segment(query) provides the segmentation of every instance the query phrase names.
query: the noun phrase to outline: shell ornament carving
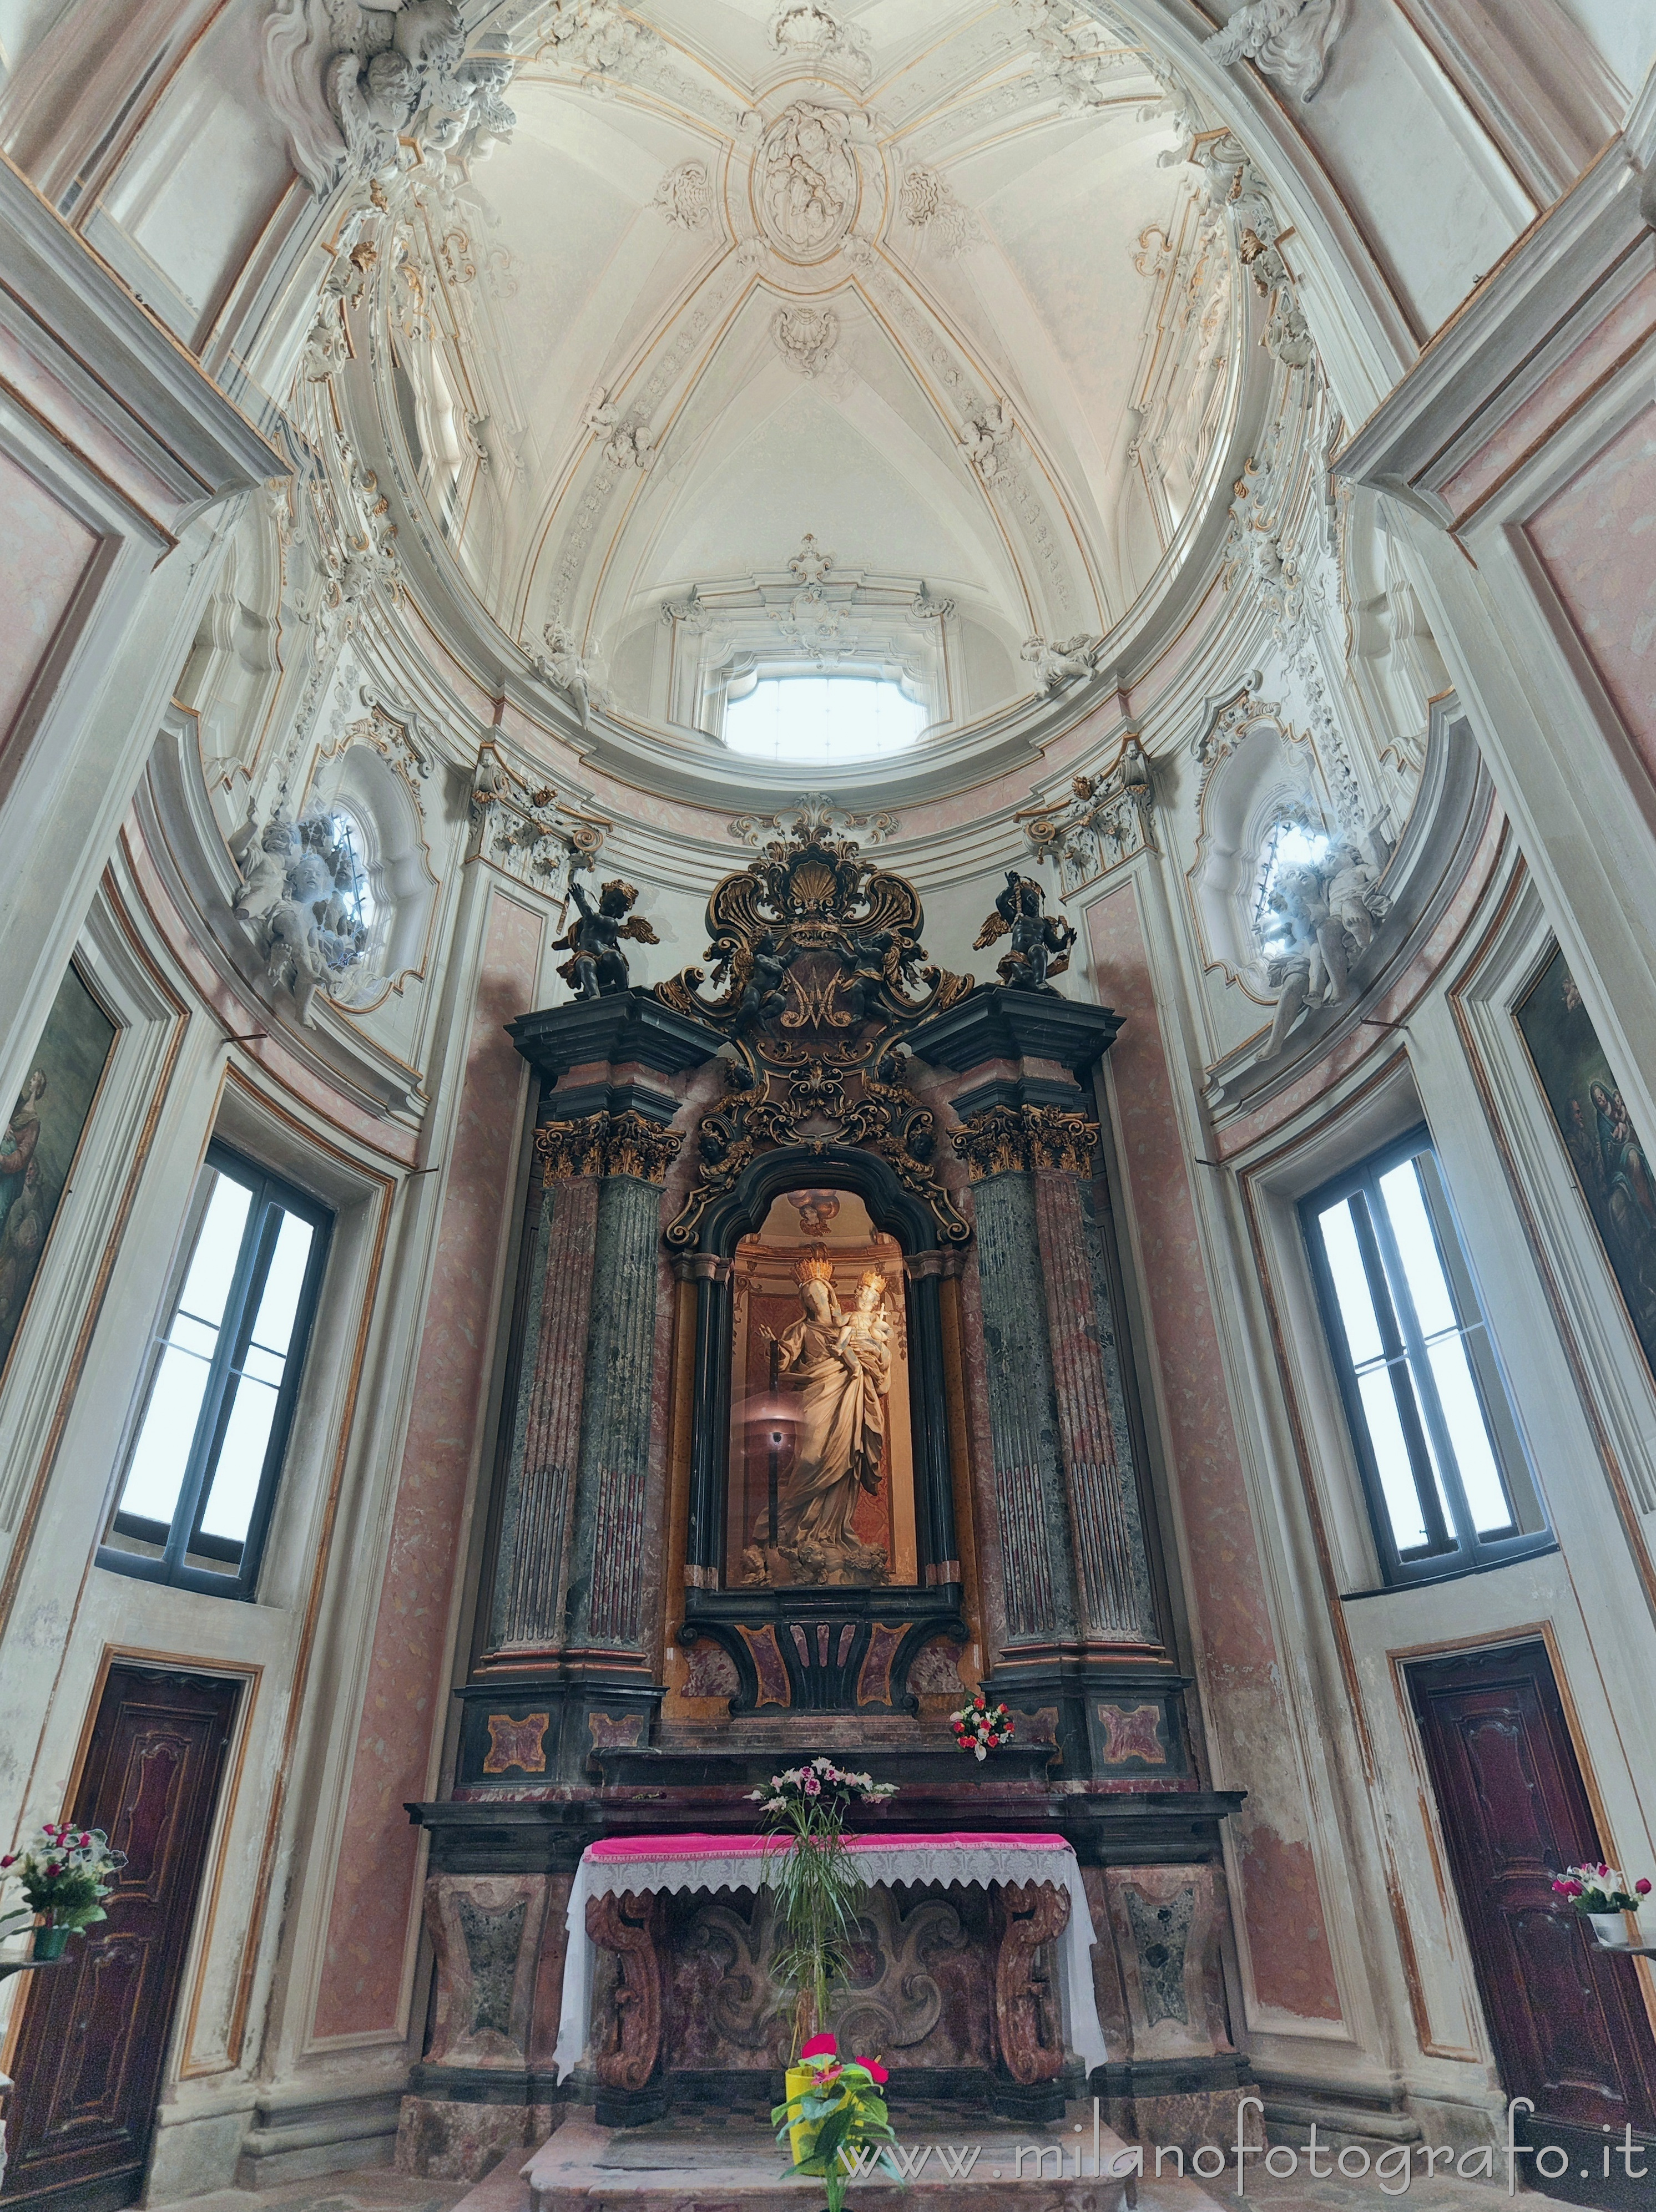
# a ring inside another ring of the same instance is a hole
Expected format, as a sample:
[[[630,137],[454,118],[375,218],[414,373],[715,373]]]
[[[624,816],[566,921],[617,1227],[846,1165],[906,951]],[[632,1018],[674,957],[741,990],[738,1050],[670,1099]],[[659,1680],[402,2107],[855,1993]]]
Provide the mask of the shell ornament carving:
[[[700,1123],[697,1176],[666,1237],[678,1249],[693,1246],[707,1208],[732,1188],[753,1158],[764,1150],[800,1146],[820,1157],[834,1147],[872,1147],[891,1164],[902,1184],[929,1206],[944,1241],[961,1243],[970,1233],[936,1173],[936,1117],[910,1090],[902,1035],[918,1022],[955,1004],[974,982],[928,964],[920,939],[924,915],[911,884],[863,858],[859,847],[807,813],[787,836],[768,842],[747,868],[721,878],[707,907],[709,970],[692,966],[655,988],[661,1001],[723,1033],[735,1052],[725,1064],[726,1094]]]

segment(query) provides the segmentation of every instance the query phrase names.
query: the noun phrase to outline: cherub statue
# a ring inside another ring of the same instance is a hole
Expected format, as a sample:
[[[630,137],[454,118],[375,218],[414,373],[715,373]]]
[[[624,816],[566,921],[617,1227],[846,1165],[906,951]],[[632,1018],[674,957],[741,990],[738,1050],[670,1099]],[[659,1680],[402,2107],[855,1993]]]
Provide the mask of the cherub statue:
[[[577,867],[591,865],[584,857],[572,865],[569,889],[581,918],[557,943],[572,956],[557,970],[578,998],[591,999],[624,993],[630,987],[628,960],[620,948],[623,939],[653,945],[661,942],[649,921],[630,912],[639,895],[636,887],[618,878],[604,884],[595,908],[575,878]]]
[[[288,873],[298,848],[298,832],[287,808],[280,805],[255,842],[243,833],[238,836],[239,862],[244,875],[233,900],[234,910],[240,920],[259,920],[268,916],[288,895]]]
[[[860,1024],[875,1011],[881,990],[886,983],[891,951],[897,941],[893,932],[884,930],[853,937],[849,945],[837,948],[837,955],[846,972],[841,981],[852,1024]]]
[[[1064,971],[1077,933],[1067,921],[1045,917],[1040,884],[1009,868],[1006,872],[1007,888],[1000,894],[975,943],[975,949],[986,949],[1004,936],[1010,936],[1009,949],[998,963],[997,971],[1005,988],[1056,994],[1049,978]]]
[[[787,1000],[786,974],[801,948],[793,944],[780,946],[776,932],[766,930],[756,939],[752,949],[747,980],[738,1008],[736,1027],[739,1032],[754,1023],[770,1019],[779,1013]]]
[[[1037,635],[1027,639],[1020,649],[1020,657],[1031,665],[1038,685],[1049,693],[1055,693],[1070,682],[1091,678],[1096,673],[1092,656],[1099,641],[1082,633],[1067,641],[1050,643]]]

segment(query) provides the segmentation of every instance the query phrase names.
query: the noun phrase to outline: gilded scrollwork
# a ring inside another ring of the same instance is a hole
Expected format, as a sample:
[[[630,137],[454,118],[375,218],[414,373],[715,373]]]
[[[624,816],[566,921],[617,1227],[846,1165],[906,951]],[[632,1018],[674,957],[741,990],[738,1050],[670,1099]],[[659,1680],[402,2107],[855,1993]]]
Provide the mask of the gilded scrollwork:
[[[1099,1138],[1098,1126],[1081,1112],[1040,1104],[997,1104],[970,1117],[951,1139],[973,1182],[1004,1173],[1051,1170],[1090,1176]]]
[[[661,1182],[681,1146],[682,1138],[630,1110],[615,1115],[601,1112],[575,1121],[546,1122],[535,1130],[534,1143],[544,1182],[581,1176],[624,1176],[651,1182]]]
[[[924,917],[911,884],[863,858],[858,845],[807,813],[787,836],[767,842],[747,868],[722,878],[708,906],[709,969],[692,966],[655,989],[663,1002],[723,1033],[734,1054],[726,1061],[725,1095],[703,1117],[697,1135],[697,1176],[667,1236],[680,1249],[693,1243],[709,1206],[731,1189],[759,1150],[800,1146],[819,1155],[834,1146],[869,1146],[886,1159],[904,1187],[928,1203],[947,1241],[963,1242],[969,1232],[937,1175],[935,1116],[910,1091],[901,1036],[912,1024],[956,1003],[973,983],[929,964],[919,938]]]

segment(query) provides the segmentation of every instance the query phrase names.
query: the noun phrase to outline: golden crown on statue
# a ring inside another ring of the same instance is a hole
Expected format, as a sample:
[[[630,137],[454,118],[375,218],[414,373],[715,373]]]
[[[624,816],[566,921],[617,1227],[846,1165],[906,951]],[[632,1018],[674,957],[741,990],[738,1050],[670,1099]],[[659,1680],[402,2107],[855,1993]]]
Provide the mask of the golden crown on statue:
[[[805,1258],[796,1263],[794,1269],[795,1279],[801,1284],[813,1280],[831,1284],[833,1274],[833,1263],[826,1257],[819,1255]]]
[[[860,1289],[875,1288],[884,1297],[887,1286],[887,1279],[882,1271],[876,1269],[867,1271],[860,1277]]]

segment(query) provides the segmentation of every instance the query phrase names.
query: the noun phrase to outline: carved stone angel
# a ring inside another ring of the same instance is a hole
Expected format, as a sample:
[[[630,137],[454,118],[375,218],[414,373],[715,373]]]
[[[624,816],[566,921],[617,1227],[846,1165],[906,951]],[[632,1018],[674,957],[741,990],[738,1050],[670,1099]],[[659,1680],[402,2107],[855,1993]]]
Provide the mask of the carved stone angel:
[[[1031,665],[1038,684],[1049,693],[1055,693],[1070,682],[1092,678],[1095,672],[1093,656],[1099,641],[1083,634],[1054,644],[1037,636],[1030,637],[1020,648],[1020,657]]]
[[[1007,888],[996,897],[995,911],[987,918],[975,943],[975,949],[986,949],[1004,936],[1010,937],[1009,947],[998,963],[997,971],[1004,988],[1057,994],[1049,978],[1066,970],[1077,933],[1067,921],[1045,917],[1041,885],[1011,868],[1006,872]]]
[[[620,944],[623,939],[653,945],[661,941],[648,921],[630,912],[639,896],[636,888],[618,878],[604,884],[595,908],[575,878],[576,867],[590,863],[573,862],[569,889],[581,917],[557,944],[572,956],[557,970],[578,998],[592,999],[624,993],[630,988],[629,964]]]

